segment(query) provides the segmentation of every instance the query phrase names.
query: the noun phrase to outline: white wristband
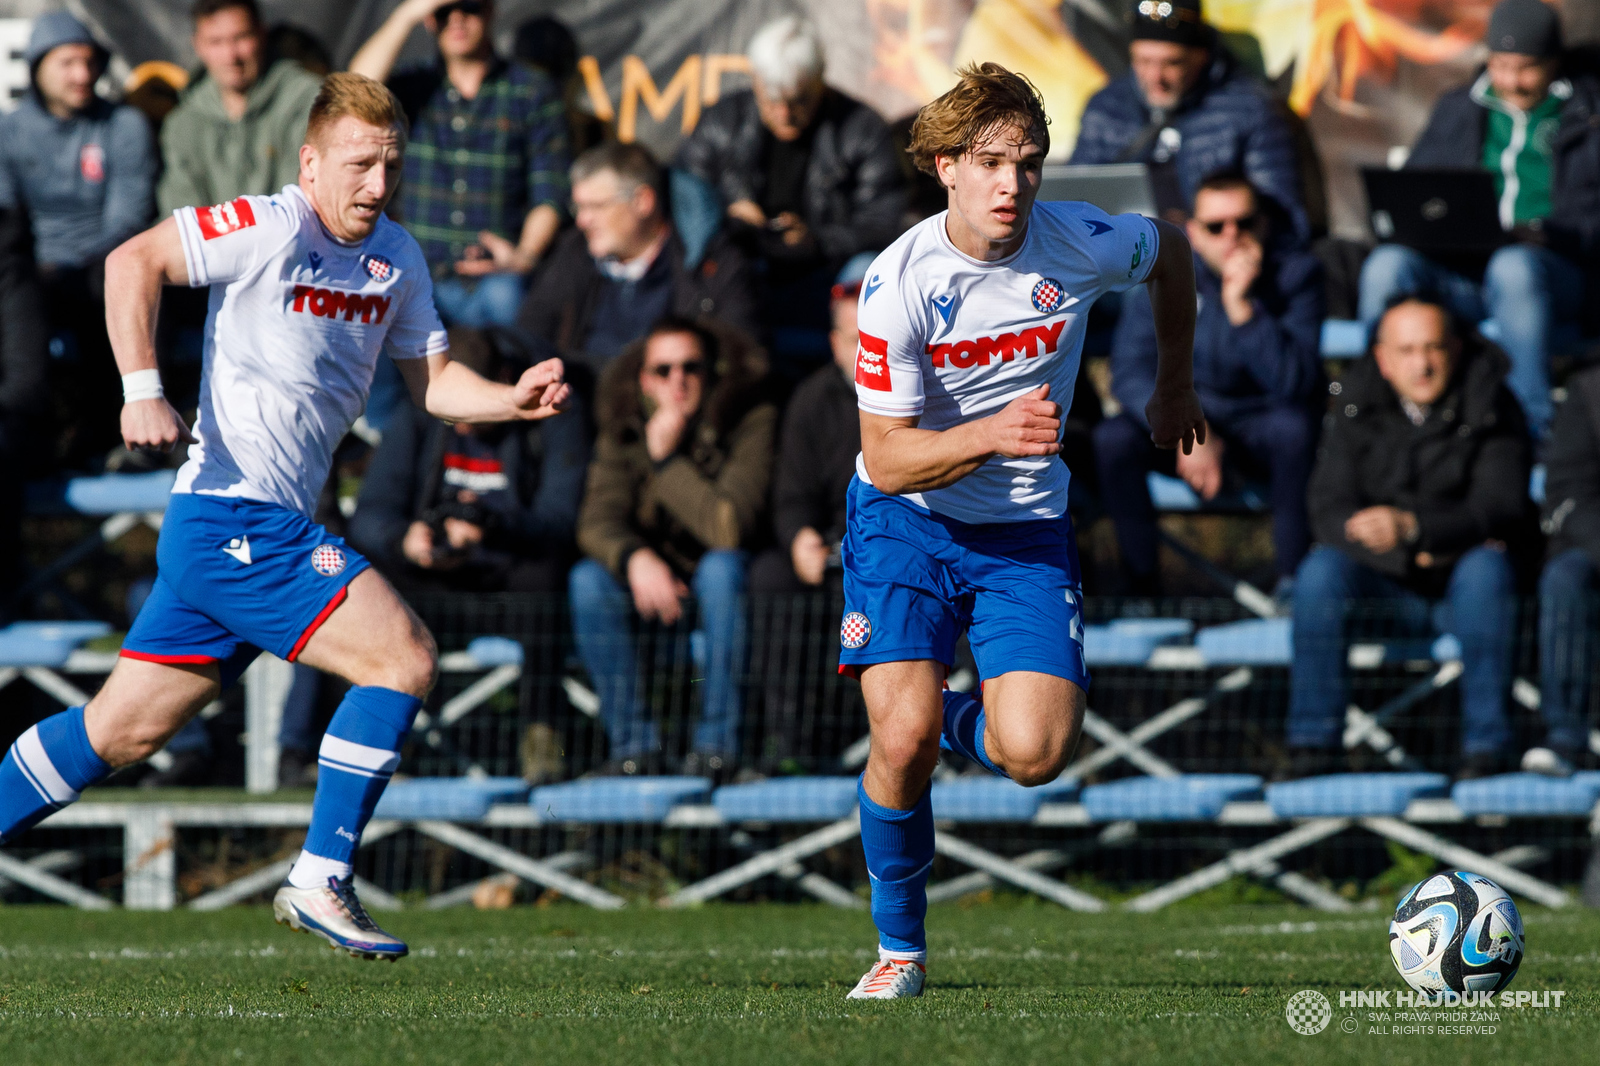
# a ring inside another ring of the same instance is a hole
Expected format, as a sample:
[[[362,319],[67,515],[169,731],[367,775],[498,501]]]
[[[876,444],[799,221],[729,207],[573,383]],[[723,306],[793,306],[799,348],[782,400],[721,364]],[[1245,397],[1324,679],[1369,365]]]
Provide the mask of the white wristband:
[[[122,380],[125,402],[129,403],[138,401],[163,398],[164,394],[159,369],[145,369],[122,375]]]

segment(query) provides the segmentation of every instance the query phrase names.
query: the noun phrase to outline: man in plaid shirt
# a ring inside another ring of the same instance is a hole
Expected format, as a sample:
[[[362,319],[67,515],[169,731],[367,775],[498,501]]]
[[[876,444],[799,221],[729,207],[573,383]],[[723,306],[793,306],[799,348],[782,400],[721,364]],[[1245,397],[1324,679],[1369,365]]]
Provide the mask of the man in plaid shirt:
[[[353,58],[349,69],[381,81],[388,78],[408,36],[421,23],[437,38],[439,63],[395,75],[389,82],[412,121],[399,206],[400,220],[420,244],[433,271],[435,302],[446,323],[474,327],[513,323],[526,278],[555,236],[569,192],[567,172],[570,163],[562,99],[543,72],[496,57],[488,30],[493,6],[486,0],[405,0]]]

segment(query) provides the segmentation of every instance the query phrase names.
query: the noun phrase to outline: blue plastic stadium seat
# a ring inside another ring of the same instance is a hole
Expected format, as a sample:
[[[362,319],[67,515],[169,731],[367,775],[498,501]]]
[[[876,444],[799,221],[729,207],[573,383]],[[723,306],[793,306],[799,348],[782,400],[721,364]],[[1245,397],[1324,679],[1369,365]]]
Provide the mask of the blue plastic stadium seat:
[[[1286,618],[1246,620],[1202,629],[1196,635],[1194,643],[1208,664],[1215,665],[1266,665],[1287,666],[1292,660],[1292,622]]]
[[[517,801],[526,796],[529,786],[520,778],[514,777],[462,778],[414,778],[391,782],[380,798],[373,817],[384,819],[413,820],[480,821],[493,803]]]
[[[1038,787],[1026,788],[1007,779],[975,774],[946,781],[936,781],[933,786],[931,799],[934,817],[939,820],[962,822],[1027,822],[1036,815],[1041,804],[1047,800],[1062,801],[1070,799],[1077,789],[1076,781],[1060,780]]]
[[[504,665],[522,665],[524,658],[524,650],[521,642],[502,636],[483,636],[470,641],[466,650],[484,667],[496,667]]]
[[[1457,782],[1451,792],[1451,797],[1464,815],[1581,816],[1589,814],[1600,799],[1600,774],[1585,774],[1564,778],[1555,778],[1529,773],[1513,773]]]
[[[145,512],[165,510],[176,476],[176,470],[165,469],[146,473],[130,474],[111,474],[94,477],[72,478],[65,487],[65,502],[73,510],[86,515],[105,515],[133,511]]]
[[[19,667],[37,666],[58,667],[65,664],[72,652],[84,643],[110,632],[110,626],[102,622],[44,622],[32,621],[14,623],[0,631],[0,666]]]
[[[857,806],[857,778],[853,776],[827,776],[823,777],[789,777],[718,788],[712,798],[713,804],[727,821],[802,822],[834,821],[849,815]]]
[[[1325,359],[1341,359],[1356,358],[1365,354],[1367,342],[1367,328],[1358,320],[1325,319],[1322,326],[1320,342],[1321,356]]]
[[[711,790],[711,781],[703,777],[673,776],[621,777],[587,779],[534,789],[529,801],[543,817],[559,821],[593,823],[660,823],[673,807],[679,804],[704,799]]]
[[[1080,800],[1093,820],[1103,822],[1127,820],[1142,821],[1213,821],[1229,801],[1260,798],[1262,779],[1256,775],[1238,774],[1189,774],[1169,778],[1139,777],[1086,787]]]
[[[1444,796],[1450,779],[1441,773],[1348,773],[1321,776],[1270,785],[1265,789],[1266,799],[1276,815],[1282,818],[1401,816],[1413,799]]]
[[[1192,620],[1175,618],[1116,619],[1108,624],[1084,626],[1084,644],[1086,663],[1093,666],[1143,665],[1158,646],[1188,637],[1195,630]]]

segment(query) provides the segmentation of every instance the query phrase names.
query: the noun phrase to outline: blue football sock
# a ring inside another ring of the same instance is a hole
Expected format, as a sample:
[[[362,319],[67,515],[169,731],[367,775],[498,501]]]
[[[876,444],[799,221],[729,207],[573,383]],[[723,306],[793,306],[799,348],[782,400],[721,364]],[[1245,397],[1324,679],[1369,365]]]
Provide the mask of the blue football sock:
[[[934,828],[929,789],[912,809],[903,811],[886,808],[869,799],[862,782],[858,782],[861,834],[871,886],[871,915],[880,935],[880,948],[896,955],[926,961],[925,917],[927,908],[926,886],[934,853]]]
[[[298,887],[310,887],[323,882],[330,870],[345,877],[364,829],[400,759],[399,751],[423,702],[415,696],[376,686],[351,687],[332,719],[320,747],[318,779],[311,822],[301,856],[289,878]]]
[[[997,776],[1010,777],[1007,773],[990,759],[985,749],[983,739],[986,722],[986,716],[982,702],[972,694],[946,689],[943,693],[944,721],[940,739],[940,747],[976,762]]]
[[[42,721],[22,733],[0,763],[0,843],[7,842],[53,812],[76,800],[82,789],[105,778],[112,770],[91,748],[84,725],[84,708],[78,705]]]

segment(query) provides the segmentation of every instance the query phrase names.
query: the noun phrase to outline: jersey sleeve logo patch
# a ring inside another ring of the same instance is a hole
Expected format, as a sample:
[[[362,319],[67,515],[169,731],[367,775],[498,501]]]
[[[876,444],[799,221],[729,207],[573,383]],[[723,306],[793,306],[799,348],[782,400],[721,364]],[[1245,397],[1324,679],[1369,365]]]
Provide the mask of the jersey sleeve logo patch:
[[[1052,278],[1043,278],[1032,288],[1031,299],[1034,308],[1041,313],[1048,314],[1052,313],[1061,307],[1066,297],[1065,291],[1060,282]]]
[[[196,209],[196,217],[203,239],[210,240],[256,225],[256,220],[249,202],[244,196],[228,202]]]
[[[346,555],[338,546],[331,544],[323,544],[313,549],[311,556],[311,564],[313,569],[321,575],[330,577],[339,575],[345,568],[347,564]]]
[[[859,649],[869,642],[871,634],[871,623],[865,615],[859,612],[850,612],[844,616],[841,628],[841,645],[847,649]]]
[[[858,331],[858,347],[855,372],[855,381],[859,386],[877,391],[892,391],[889,370],[887,363],[887,341]]]
[[[372,279],[379,282],[387,281],[393,273],[392,263],[386,258],[380,255],[367,255],[362,258],[364,269]]]

